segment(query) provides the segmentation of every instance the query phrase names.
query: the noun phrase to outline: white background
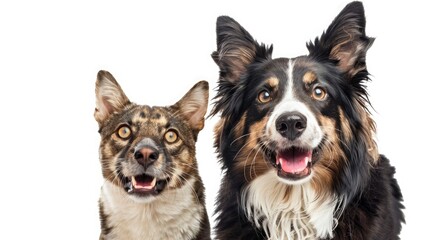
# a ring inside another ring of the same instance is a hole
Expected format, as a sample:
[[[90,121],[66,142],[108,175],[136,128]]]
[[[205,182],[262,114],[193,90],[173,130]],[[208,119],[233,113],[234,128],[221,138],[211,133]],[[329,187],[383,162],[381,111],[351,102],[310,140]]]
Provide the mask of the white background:
[[[214,1],[210,3],[199,1],[104,1],[1,1],[0,6],[0,140],[0,239],[97,239],[99,232],[97,200],[102,180],[98,158],[99,133],[93,114],[95,103],[94,89],[97,71],[101,69],[109,70],[117,79],[130,99],[137,103],[163,106],[172,104],[199,80],[209,80],[212,98],[219,71],[209,54],[216,48],[215,22],[218,15],[230,15],[243,25],[259,42],[274,43],[274,57],[292,57],[307,54],[305,43],[320,34],[349,1]],[[428,16],[424,1],[369,1],[364,3],[367,16],[367,34],[377,38],[367,57],[368,65],[373,81],[368,85],[378,127],[378,139],[380,151],[388,156],[397,169],[397,176],[405,198],[407,224],[403,228],[402,239],[422,239],[426,232],[428,175],[428,106],[428,65]],[[221,173],[212,147],[213,127],[218,118],[207,119],[206,127],[200,134],[197,148],[200,171],[207,189],[207,205],[211,215]]]

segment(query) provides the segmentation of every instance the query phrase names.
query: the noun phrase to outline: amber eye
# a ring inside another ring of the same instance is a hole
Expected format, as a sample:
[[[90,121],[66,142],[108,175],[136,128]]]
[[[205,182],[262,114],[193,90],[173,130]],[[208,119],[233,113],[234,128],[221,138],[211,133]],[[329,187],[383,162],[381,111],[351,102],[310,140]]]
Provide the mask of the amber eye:
[[[174,130],[169,130],[165,133],[164,137],[165,141],[169,143],[175,143],[178,139],[178,135],[176,131]]]
[[[117,134],[120,138],[124,139],[128,139],[131,135],[131,129],[127,126],[122,126],[117,130]]]
[[[267,103],[271,101],[272,99],[271,93],[269,91],[265,90],[261,91],[258,95],[258,101],[261,103]]]
[[[327,95],[327,93],[325,89],[321,87],[316,87],[313,89],[312,96],[313,98],[317,100],[321,100],[320,101],[325,99]]]

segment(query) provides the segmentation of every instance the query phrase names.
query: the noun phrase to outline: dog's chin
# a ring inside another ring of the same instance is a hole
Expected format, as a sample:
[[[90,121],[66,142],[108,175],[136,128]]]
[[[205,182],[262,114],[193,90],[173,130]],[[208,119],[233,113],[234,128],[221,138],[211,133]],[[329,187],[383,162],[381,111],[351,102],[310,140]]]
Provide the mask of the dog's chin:
[[[291,185],[299,185],[309,181],[312,176],[312,170],[314,162],[315,150],[298,147],[293,146],[289,148],[285,149],[271,151],[268,155],[269,160],[274,167],[277,172],[277,176],[281,182]]]
[[[146,174],[137,175],[125,178],[124,189],[132,199],[145,202],[146,201],[150,201],[162,192],[166,187],[169,179],[159,179],[156,177]]]

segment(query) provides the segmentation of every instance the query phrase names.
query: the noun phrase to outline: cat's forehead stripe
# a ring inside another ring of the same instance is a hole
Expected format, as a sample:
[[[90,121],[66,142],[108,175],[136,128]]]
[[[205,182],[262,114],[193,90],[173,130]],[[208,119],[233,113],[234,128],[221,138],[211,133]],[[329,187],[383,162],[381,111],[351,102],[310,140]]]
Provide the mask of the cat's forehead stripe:
[[[166,125],[168,121],[165,112],[162,108],[156,107],[157,108],[152,108],[148,106],[143,106],[136,111],[135,112],[131,122],[140,124],[149,123],[149,122],[153,124],[165,126]]]

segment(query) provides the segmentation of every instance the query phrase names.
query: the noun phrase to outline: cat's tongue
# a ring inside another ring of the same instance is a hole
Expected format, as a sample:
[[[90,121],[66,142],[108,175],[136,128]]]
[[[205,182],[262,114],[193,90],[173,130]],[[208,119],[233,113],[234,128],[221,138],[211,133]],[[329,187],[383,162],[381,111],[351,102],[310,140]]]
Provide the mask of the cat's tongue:
[[[282,151],[277,154],[276,163],[277,165],[280,164],[282,170],[287,173],[299,173],[303,171],[307,168],[309,162],[311,162],[312,152],[312,151],[300,149],[295,147],[292,147],[292,148]]]

